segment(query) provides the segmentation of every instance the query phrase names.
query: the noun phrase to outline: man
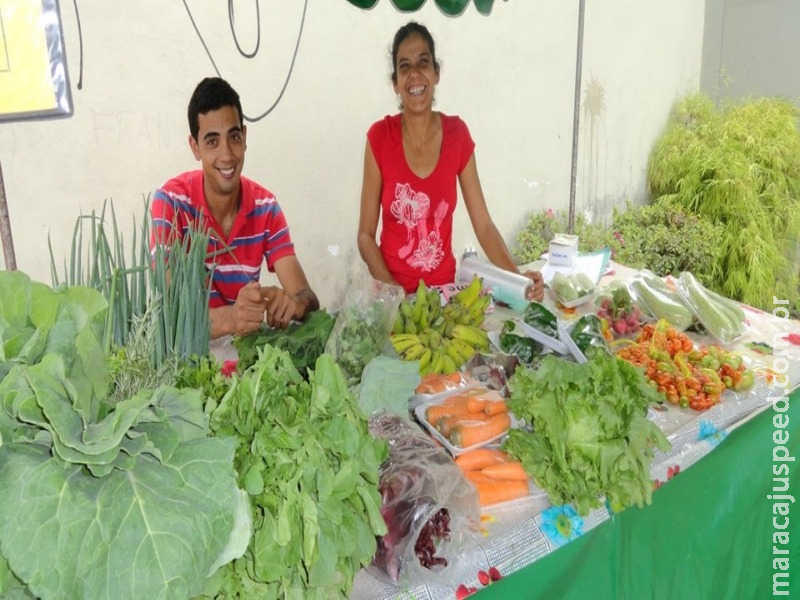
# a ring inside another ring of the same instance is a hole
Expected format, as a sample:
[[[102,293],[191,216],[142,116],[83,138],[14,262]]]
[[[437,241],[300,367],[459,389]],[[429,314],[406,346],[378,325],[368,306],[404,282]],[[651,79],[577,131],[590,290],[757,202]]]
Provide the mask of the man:
[[[222,78],[205,78],[197,86],[188,105],[189,144],[196,160],[201,162],[202,170],[186,172],[168,181],[156,191],[151,204],[152,230],[150,251],[155,252],[156,245],[170,246],[193,228],[209,232],[207,264],[214,267],[211,283],[210,307],[211,339],[231,334],[243,335],[258,329],[263,322],[274,328],[285,328],[293,319],[301,320],[310,312],[319,308],[319,303],[296,256],[285,217],[273,194],[255,182],[242,176],[247,130],[244,124],[240,99],[236,91]],[[281,287],[259,285],[262,260],[266,261],[268,270],[276,274]]]

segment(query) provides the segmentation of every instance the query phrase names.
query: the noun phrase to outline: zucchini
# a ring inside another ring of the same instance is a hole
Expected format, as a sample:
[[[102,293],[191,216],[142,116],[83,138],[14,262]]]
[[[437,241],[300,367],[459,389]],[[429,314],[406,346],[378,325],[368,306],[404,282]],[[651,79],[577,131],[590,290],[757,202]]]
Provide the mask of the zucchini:
[[[679,290],[686,301],[693,309],[703,327],[715,338],[724,344],[730,344],[744,333],[744,323],[725,300],[720,300],[719,295],[714,295],[698,281],[691,272],[682,272],[678,281]]]
[[[686,330],[694,321],[694,315],[686,306],[678,294],[672,291],[663,281],[650,271],[642,270],[639,275],[631,280],[630,285],[637,297],[638,302],[644,305],[648,313],[657,319],[665,319],[678,330]]]

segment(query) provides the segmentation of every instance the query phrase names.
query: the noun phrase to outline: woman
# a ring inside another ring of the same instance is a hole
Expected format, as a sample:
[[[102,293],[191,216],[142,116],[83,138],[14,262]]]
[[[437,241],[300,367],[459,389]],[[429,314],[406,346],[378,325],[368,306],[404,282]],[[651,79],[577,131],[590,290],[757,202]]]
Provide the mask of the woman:
[[[452,226],[457,197],[456,180],[460,186],[465,205],[478,241],[485,254],[493,264],[511,272],[519,273],[507,247],[489,214],[478,176],[473,141],[466,125],[459,117],[446,115],[433,109],[435,86],[439,83],[440,67],[436,59],[434,40],[425,26],[410,21],[396,32],[392,47],[392,81],[401,103],[401,113],[381,119],[372,125],[367,134],[358,236],[359,251],[374,278],[401,286],[409,293],[415,290],[421,278],[429,286],[450,284],[455,280],[456,261],[452,251]],[[542,300],[543,284],[540,272],[529,271],[523,274],[533,280],[528,293],[529,299]],[[376,230],[382,211],[383,217],[380,245],[376,242]]]

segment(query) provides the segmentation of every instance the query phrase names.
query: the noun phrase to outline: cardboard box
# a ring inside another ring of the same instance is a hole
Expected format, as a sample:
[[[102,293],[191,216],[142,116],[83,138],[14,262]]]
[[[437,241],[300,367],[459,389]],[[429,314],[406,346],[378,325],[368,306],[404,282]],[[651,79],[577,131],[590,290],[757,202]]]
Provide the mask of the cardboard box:
[[[563,234],[556,234],[549,244],[549,256],[548,260],[551,265],[573,266],[578,253],[578,243],[579,237],[575,235]]]

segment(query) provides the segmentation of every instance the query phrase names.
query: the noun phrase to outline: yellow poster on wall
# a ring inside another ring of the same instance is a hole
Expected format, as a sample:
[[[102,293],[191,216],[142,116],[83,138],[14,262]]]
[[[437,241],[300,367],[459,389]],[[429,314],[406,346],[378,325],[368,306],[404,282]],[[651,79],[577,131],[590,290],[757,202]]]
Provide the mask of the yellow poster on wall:
[[[0,0],[0,120],[69,115],[71,110],[62,41],[60,19],[57,0]]]

